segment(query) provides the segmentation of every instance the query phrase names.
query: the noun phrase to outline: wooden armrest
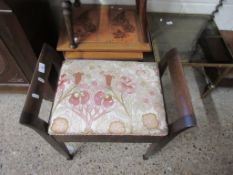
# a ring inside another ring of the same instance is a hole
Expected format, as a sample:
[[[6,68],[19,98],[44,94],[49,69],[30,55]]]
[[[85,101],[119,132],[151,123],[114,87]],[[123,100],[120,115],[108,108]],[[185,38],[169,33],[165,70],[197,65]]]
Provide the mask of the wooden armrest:
[[[173,89],[174,93],[177,112],[180,118],[173,123],[169,125],[170,131],[173,135],[180,132],[191,127],[197,126],[196,125],[196,121],[192,105],[191,99],[186,82],[182,65],[180,61],[181,59],[176,49],[171,49],[165,57],[166,58],[170,74]]]
[[[44,121],[38,118],[39,112],[40,112],[41,104],[43,99],[48,99],[53,98],[55,93],[58,75],[60,68],[62,59],[60,57],[51,47],[45,44],[44,43],[39,59],[38,59],[32,79],[31,84],[29,88],[23,110],[21,114],[20,121],[20,123],[26,125],[30,126],[36,124],[37,126],[39,125],[43,126],[45,125]]]

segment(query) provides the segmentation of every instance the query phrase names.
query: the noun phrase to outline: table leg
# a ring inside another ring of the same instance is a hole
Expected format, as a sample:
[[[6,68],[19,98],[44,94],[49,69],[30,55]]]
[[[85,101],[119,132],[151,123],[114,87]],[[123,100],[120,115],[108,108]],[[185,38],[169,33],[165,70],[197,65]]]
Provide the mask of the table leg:
[[[76,48],[77,46],[74,39],[74,34],[72,20],[72,5],[70,1],[65,1],[63,2],[62,3],[63,15],[64,17],[66,28],[70,44],[71,49],[72,48]]]
[[[144,37],[144,41],[147,41],[147,20],[146,16],[147,6],[147,0],[136,0],[137,7],[140,23],[141,21],[142,28],[142,32]]]

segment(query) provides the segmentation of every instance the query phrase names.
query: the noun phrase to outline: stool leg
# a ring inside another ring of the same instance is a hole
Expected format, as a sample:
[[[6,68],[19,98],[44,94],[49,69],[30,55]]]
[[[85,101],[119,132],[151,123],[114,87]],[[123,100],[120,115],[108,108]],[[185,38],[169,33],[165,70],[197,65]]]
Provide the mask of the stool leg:
[[[48,125],[46,122],[39,122],[41,123],[37,122],[40,124],[30,125],[28,126],[33,129],[35,130],[33,131],[35,131],[43,138],[56,150],[61,154],[67,158],[67,160],[72,160],[73,156],[69,151],[66,146],[65,143],[57,141],[54,137],[49,135],[47,131]]]
[[[35,119],[32,123],[28,123],[27,120],[24,120],[20,121],[21,123],[29,127],[39,134],[42,138],[43,138],[56,150],[61,154],[67,158],[67,160],[72,160],[73,156],[69,151],[66,146],[65,143],[57,141],[54,137],[48,134],[48,123],[40,119]]]
[[[61,142],[59,142],[54,138],[50,136],[51,138],[48,140],[47,140],[50,145],[61,154],[67,158],[67,160],[71,160],[73,159],[73,155],[69,153],[69,151],[66,146],[65,143]]]
[[[146,152],[143,156],[143,160],[148,160],[151,155],[152,157],[153,153],[154,155],[156,151],[155,150],[157,146],[157,144],[156,143],[152,143],[149,148],[148,148]]]
[[[148,148],[146,152],[143,156],[143,160],[148,160],[149,158],[150,157],[156,153],[158,152],[170,142],[174,137],[175,136],[168,136],[155,143],[152,143],[149,148]]]

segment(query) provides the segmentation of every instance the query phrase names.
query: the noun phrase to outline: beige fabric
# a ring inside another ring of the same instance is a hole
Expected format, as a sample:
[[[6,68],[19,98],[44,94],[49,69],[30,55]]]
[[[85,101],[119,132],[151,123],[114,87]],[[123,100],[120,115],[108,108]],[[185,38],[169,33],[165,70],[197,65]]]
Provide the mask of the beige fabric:
[[[116,61],[71,60],[67,60],[63,64],[61,71],[51,117],[49,131],[50,135],[95,135],[145,135],[162,136],[167,135],[167,126],[165,114],[163,98],[161,92],[161,87],[157,63],[124,62]]]

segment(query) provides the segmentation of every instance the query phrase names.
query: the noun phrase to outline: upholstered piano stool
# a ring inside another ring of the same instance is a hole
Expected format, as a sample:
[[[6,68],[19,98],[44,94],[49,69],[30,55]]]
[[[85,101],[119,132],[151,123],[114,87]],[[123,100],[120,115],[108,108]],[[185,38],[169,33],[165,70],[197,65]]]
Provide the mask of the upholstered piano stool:
[[[184,130],[196,126],[196,121],[193,112],[192,106],[178,54],[174,49],[169,52],[161,62],[159,66],[156,62],[113,61],[93,60],[65,60],[62,64],[58,54],[49,47],[45,45],[40,56],[27,97],[26,102],[21,117],[20,122],[30,127],[36,131],[49,142],[52,146],[69,159],[73,156],[69,152],[64,143],[69,142],[145,142],[152,143],[144,157],[146,159],[164,146],[179,133]],[[172,124],[167,124],[167,118],[164,103],[161,83],[160,79],[168,62],[176,101],[176,106],[180,118]],[[43,98],[52,100],[53,104],[50,119],[47,123],[38,117],[41,104]]]

